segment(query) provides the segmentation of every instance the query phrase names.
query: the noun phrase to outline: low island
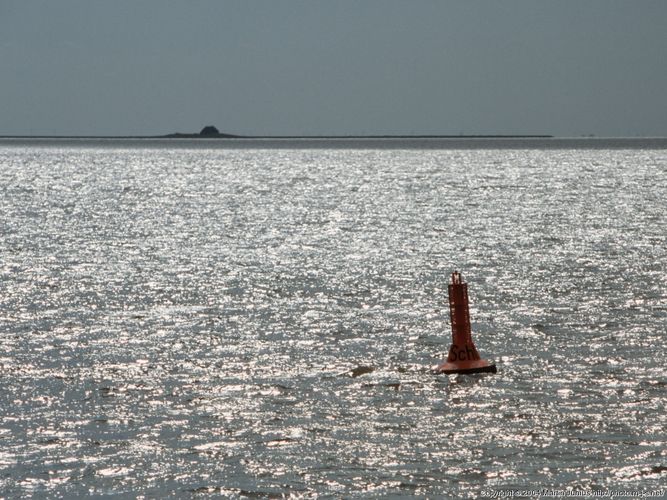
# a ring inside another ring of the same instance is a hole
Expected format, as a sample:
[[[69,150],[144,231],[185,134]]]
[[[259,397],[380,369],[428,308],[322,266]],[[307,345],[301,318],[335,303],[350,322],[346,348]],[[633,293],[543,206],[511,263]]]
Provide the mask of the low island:
[[[212,125],[206,125],[198,134],[186,133],[177,133],[169,134],[163,137],[170,138],[239,138],[240,136],[230,134],[220,133],[216,127]]]
[[[220,138],[243,139],[348,139],[527,139],[531,138],[536,139],[554,138],[550,135],[501,135],[497,134],[491,135],[312,135],[308,136],[280,135],[263,136],[247,135],[238,135],[222,133],[213,125],[207,125],[198,133],[174,133],[159,137],[162,138]]]

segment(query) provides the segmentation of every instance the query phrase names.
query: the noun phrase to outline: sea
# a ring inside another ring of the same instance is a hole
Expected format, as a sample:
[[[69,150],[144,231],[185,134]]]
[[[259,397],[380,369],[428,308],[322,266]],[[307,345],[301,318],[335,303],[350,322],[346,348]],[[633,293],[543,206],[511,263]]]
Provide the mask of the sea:
[[[667,492],[667,142],[663,139],[189,139],[4,139],[0,139],[0,498],[422,498],[663,497]],[[451,340],[447,288],[454,270],[468,283],[473,339],[482,357],[496,362],[497,374],[444,375],[431,370],[446,358]]]

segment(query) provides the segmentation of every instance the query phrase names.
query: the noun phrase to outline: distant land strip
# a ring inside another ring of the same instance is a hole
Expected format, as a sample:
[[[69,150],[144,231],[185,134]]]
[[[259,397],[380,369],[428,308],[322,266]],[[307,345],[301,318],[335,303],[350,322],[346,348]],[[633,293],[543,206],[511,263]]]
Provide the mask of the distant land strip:
[[[265,140],[283,139],[294,140],[316,139],[320,140],[335,139],[351,140],[352,139],[468,139],[504,139],[551,138],[555,136],[549,135],[388,135],[320,135],[298,136],[286,136],[280,135],[258,136],[223,134],[204,135],[200,134],[187,134],[175,133],[162,136],[164,138],[221,138]]]
[[[592,136],[564,137],[548,135],[508,135],[330,135],[305,136],[269,135],[264,136],[236,135],[221,133],[212,134],[190,133],[174,133],[166,135],[105,136],[99,135],[76,136],[54,135],[0,135],[4,145],[27,143],[31,141],[107,141],[137,141],[135,145],[148,144],[153,141],[178,147],[198,144],[234,148],[349,148],[356,149],[379,148],[436,149],[614,149],[656,149],[667,150],[667,137],[598,137]]]

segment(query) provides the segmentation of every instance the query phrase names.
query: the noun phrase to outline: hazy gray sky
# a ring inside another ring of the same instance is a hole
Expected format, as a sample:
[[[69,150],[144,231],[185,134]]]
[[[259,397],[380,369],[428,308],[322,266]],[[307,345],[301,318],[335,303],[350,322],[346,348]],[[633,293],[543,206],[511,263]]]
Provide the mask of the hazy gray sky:
[[[156,134],[195,131],[210,123],[231,134],[489,134],[542,133],[566,136],[593,134],[601,136],[667,136],[667,0],[615,0],[402,0],[0,0],[0,135],[23,134]]]

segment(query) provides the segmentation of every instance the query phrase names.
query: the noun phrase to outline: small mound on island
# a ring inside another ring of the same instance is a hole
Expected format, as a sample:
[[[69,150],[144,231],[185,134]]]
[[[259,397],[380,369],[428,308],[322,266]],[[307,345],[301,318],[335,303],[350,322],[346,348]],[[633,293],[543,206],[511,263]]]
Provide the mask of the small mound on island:
[[[178,132],[166,135],[167,136],[160,136],[165,138],[186,139],[196,139],[203,138],[207,139],[214,138],[236,138],[240,136],[222,133],[215,126],[211,125],[207,125],[198,133],[180,133]]]
[[[211,136],[220,135],[220,131],[214,126],[210,125],[207,126],[206,126],[200,131],[200,135],[205,136]]]

